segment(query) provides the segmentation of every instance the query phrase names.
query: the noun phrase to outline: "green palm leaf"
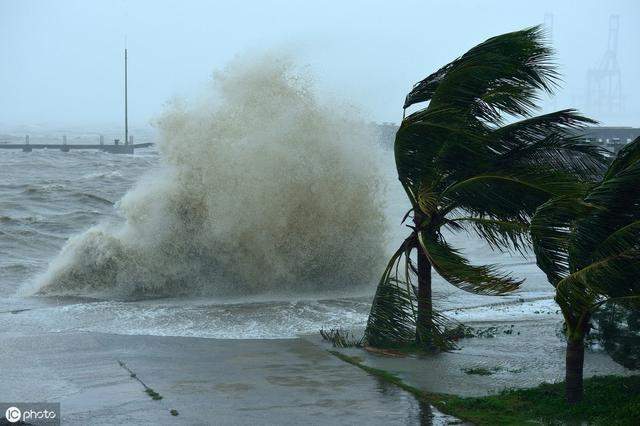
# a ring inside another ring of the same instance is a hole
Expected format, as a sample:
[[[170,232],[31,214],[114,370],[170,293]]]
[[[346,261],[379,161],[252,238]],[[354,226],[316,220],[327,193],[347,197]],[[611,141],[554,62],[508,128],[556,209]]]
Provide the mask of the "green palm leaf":
[[[413,283],[415,276],[415,269],[411,260],[411,252],[415,247],[416,240],[410,236],[393,255],[380,281],[375,294],[365,331],[365,341],[371,346],[390,347],[412,345],[415,341],[417,314],[416,292]],[[446,330],[452,327],[453,322],[435,312],[433,319],[433,329],[430,337],[434,346],[444,349],[452,349],[453,345],[446,335]]]
[[[630,166],[640,161],[640,136],[631,143],[622,148],[608,170],[605,176],[605,180],[619,173]]]
[[[578,218],[584,215],[595,207],[586,203],[578,198],[565,196],[552,199],[541,205],[537,210],[531,222],[530,231],[538,266],[546,274],[549,282],[555,285],[569,274],[569,246],[574,224]]]
[[[500,114],[505,113],[509,115],[527,115],[535,106],[536,90],[551,92],[558,79],[557,71],[551,62],[552,50],[546,46],[542,30],[540,26],[493,37],[473,48],[459,58],[447,65],[417,84],[405,100],[404,108],[427,100],[468,112],[481,119],[493,122],[500,121]]]
[[[599,259],[619,254],[632,249],[640,249],[640,219],[622,227],[612,233],[599,245],[598,245],[593,254],[593,257]]]
[[[376,346],[388,346],[392,344],[405,344],[414,340],[416,319],[415,310],[415,300],[408,273],[403,281],[399,275],[399,270],[404,257],[405,267],[409,267],[409,258],[406,254],[411,250],[412,239],[407,239],[391,258],[382,276],[376,291],[369,316],[367,327],[365,331],[365,340],[370,344]]]
[[[420,234],[419,241],[426,253],[434,269],[451,284],[465,291],[476,294],[497,295],[506,293],[515,290],[522,284],[523,280],[513,279],[510,274],[500,272],[498,265],[485,265],[479,266],[471,265],[469,261],[461,255],[459,250],[453,248],[441,238],[424,236]]]
[[[618,170],[614,173],[609,172],[600,184],[593,188],[585,198],[585,202],[601,207],[597,211],[583,217],[576,223],[576,229],[569,248],[569,252],[574,259],[575,268],[579,269],[600,258],[596,252],[606,239],[619,230],[640,219],[640,173],[640,161],[628,161],[625,167],[621,167],[621,163],[613,164]],[[640,143],[640,140],[632,144],[630,151],[633,151],[635,144]]]
[[[491,218],[481,217],[458,217],[448,221],[448,225],[455,224],[464,229],[473,230],[478,237],[486,241],[491,248],[498,251],[517,252],[524,256],[526,250],[530,245],[529,224],[525,221],[504,221]]]
[[[640,298],[640,250],[632,248],[589,264],[585,267],[574,272],[560,281],[557,286],[556,300],[562,305],[569,306],[574,306],[573,310],[590,310],[600,302],[601,298],[609,299],[616,298]]]
[[[613,162],[600,183],[592,187],[581,197],[560,197],[543,204],[536,212],[531,225],[531,233],[538,264],[558,290],[556,299],[569,316],[583,315],[611,299],[640,297],[640,190],[640,137],[622,150],[618,158]]]

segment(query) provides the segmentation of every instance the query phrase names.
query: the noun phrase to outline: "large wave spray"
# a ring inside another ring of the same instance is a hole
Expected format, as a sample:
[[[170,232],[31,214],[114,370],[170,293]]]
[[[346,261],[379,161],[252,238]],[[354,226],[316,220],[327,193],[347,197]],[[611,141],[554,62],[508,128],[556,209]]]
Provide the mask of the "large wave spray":
[[[289,61],[267,55],[256,60],[238,59],[214,77],[213,92],[191,105],[175,101],[158,120],[161,167],[141,179],[118,205],[127,222],[119,227],[100,225],[70,239],[36,287],[39,294],[129,298],[195,294],[225,295],[315,293],[373,285],[383,263],[385,223],[380,194],[383,185],[373,132],[347,106],[319,105],[308,78],[297,73]]]

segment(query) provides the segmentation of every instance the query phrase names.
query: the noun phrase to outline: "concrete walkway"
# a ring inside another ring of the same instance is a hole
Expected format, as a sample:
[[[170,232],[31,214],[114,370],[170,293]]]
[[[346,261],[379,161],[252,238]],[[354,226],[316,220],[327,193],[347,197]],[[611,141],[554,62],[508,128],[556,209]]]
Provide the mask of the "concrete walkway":
[[[134,424],[146,425],[185,424],[194,425],[279,424],[386,424],[447,424],[456,420],[431,410],[430,406],[417,401],[411,394],[380,381],[354,366],[342,362],[321,347],[301,339],[273,340],[223,340],[179,337],[127,336],[93,333],[46,333],[26,336],[8,332],[0,334],[2,342],[0,394],[5,402],[39,401],[60,402],[63,424],[93,425]],[[154,400],[144,392],[144,386],[126,370],[131,370],[146,385],[162,396],[162,400]],[[172,416],[170,410],[177,410],[179,416]]]

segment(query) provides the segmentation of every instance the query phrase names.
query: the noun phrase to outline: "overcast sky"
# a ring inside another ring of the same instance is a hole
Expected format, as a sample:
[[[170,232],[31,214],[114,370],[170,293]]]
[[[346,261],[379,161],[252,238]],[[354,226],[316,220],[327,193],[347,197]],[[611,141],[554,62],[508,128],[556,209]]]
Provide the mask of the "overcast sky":
[[[22,125],[90,127],[118,124],[122,116],[122,52],[126,38],[129,51],[130,118],[134,125],[143,126],[162,110],[162,105],[174,95],[193,96],[210,78],[213,70],[222,68],[235,55],[264,50],[284,50],[301,65],[308,65],[321,91],[359,106],[372,121],[399,121],[403,99],[412,84],[488,37],[544,22],[546,14],[553,14],[553,41],[565,83],[555,100],[546,103],[546,109],[575,106],[607,124],[640,126],[640,0],[522,1],[345,1],[158,1],[64,1],[0,0],[0,131]],[[618,57],[624,94],[624,113],[590,111],[586,104],[587,70],[600,64],[607,48],[610,14],[620,14]]]

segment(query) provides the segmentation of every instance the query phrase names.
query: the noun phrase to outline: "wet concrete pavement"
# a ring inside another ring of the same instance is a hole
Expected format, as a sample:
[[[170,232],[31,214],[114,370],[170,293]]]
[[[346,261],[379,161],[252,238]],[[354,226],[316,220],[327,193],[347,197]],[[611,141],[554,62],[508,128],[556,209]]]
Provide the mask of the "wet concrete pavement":
[[[182,337],[130,336],[79,332],[75,333],[45,333],[26,336],[14,333],[2,333],[3,349],[0,353],[3,379],[0,383],[0,393],[3,401],[45,401],[61,403],[63,424],[103,425],[122,424],[203,424],[386,424],[447,424],[456,420],[431,409],[429,405],[419,402],[410,394],[334,357],[323,348],[302,339],[262,340],[224,340]],[[144,387],[127,369],[132,371],[147,386],[162,396],[162,400],[154,400],[144,392]],[[172,416],[170,410],[177,410],[179,416]]]
[[[464,396],[481,396],[498,392],[506,388],[520,388],[533,387],[545,382],[555,382],[564,380],[565,356],[565,342],[560,335],[561,321],[559,317],[540,312],[538,319],[525,321],[485,322],[466,322],[480,331],[495,326],[495,333],[490,333],[490,337],[478,337],[463,339],[459,342],[459,350],[434,355],[412,356],[398,358],[383,356],[355,348],[335,349],[347,355],[360,357],[365,365],[385,370],[397,375],[407,384],[429,392],[452,394]],[[617,364],[603,351],[586,351],[585,357],[584,377],[609,374],[629,375],[634,373]],[[320,338],[308,337],[320,344]]]

